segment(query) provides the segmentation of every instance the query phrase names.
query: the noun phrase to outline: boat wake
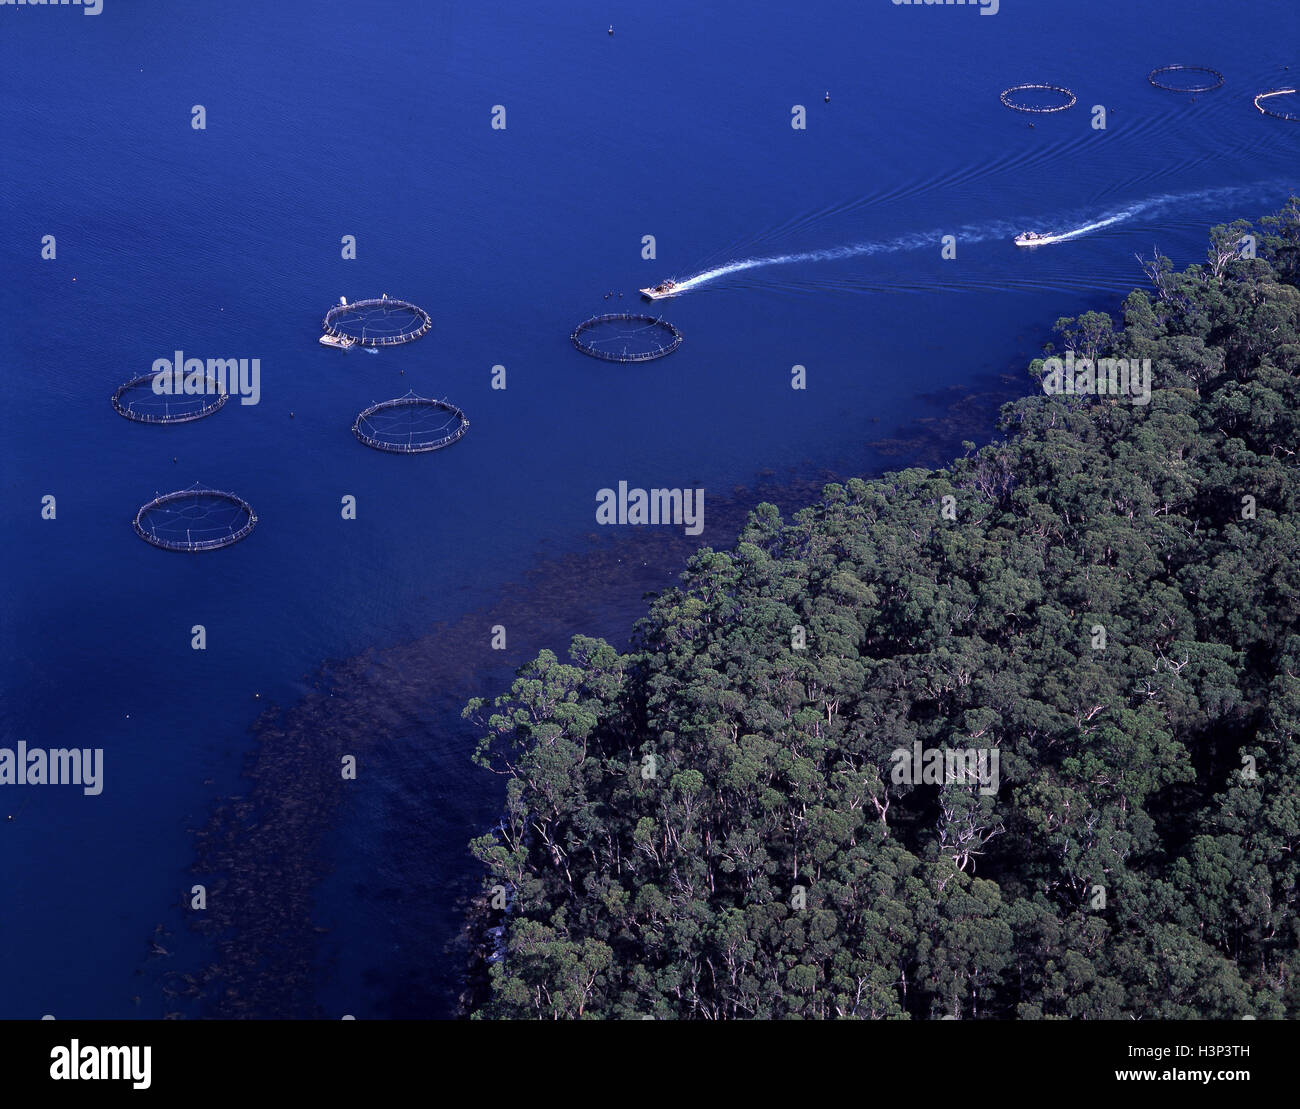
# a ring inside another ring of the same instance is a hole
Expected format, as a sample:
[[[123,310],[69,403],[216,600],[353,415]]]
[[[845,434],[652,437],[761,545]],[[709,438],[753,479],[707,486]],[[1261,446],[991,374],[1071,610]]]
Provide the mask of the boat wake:
[[[922,249],[934,246],[945,232],[935,232],[927,234],[919,233],[890,240],[865,242],[818,250],[748,258],[722,264],[675,283],[675,295],[687,292],[731,274],[761,267],[795,263],[833,261],[855,257]],[[997,232],[963,228],[958,234],[959,242],[983,241],[994,237]]]
[[[685,293],[739,272],[765,267],[798,263],[833,261],[857,257],[936,248],[944,235],[955,233],[958,243],[964,245],[998,239],[1010,239],[1019,228],[1004,221],[993,223],[905,235],[894,239],[864,242],[817,250],[746,258],[718,265],[677,282],[674,294]],[[1202,202],[1222,202],[1253,194],[1276,183],[1266,182],[1248,186],[1219,188],[1179,194],[1165,194],[1140,201],[1066,231],[1049,234],[1035,241],[1035,246],[1069,241],[1175,205],[1184,208]]]
[[[1049,245],[1061,242],[1069,241],[1116,224],[1124,222],[1152,208],[1156,201],[1134,205],[1122,211],[1066,232],[1043,235],[1034,241],[1033,246]],[[1170,200],[1177,198],[1166,198]]]

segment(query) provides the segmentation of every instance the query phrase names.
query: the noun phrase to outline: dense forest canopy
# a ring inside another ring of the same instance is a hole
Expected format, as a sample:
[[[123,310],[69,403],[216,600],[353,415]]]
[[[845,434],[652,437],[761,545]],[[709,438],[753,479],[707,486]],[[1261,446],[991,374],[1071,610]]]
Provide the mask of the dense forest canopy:
[[[578,636],[565,663],[547,651],[521,669],[508,695],[466,707],[483,732],[477,759],[508,777],[507,809],[498,828],[472,842],[502,934],[475,1016],[555,1018],[1272,1018],[1300,1016],[1300,525],[1300,199],[1273,218],[1212,229],[1208,262],[1178,272],[1160,256],[1145,264],[1153,289],[1128,295],[1120,326],[1102,312],[1056,322],[1064,354],[1152,360],[1150,403],[1117,396],[1032,394],[1002,409],[1002,438],[938,471],[914,470],[827,486],[820,501],[785,522],[769,504],[757,508],[732,551],[701,550],[675,587],[656,597],[628,652]],[[989,775],[911,773],[902,752],[964,752]]]

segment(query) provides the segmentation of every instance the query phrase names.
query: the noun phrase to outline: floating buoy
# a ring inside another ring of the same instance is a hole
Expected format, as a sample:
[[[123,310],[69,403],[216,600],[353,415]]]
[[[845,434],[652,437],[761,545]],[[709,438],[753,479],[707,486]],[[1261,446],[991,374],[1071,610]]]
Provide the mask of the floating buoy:
[[[824,99],[825,102],[829,102],[830,98],[828,90],[825,94]]]
[[[178,459],[175,455],[173,458],[173,463],[177,463]]]
[[[612,25],[610,25],[608,31],[608,33],[611,37],[614,33],[614,29]]]
[[[289,415],[293,419],[295,414],[292,410]]]

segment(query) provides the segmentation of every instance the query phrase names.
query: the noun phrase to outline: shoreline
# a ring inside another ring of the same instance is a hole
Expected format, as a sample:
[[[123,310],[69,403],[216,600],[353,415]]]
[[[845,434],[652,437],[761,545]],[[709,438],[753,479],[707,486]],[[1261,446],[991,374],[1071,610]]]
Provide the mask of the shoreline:
[[[992,437],[1000,403],[1017,395],[1006,373],[993,384],[945,390],[926,399],[940,410],[865,446],[873,458],[832,470],[812,467],[779,476],[768,471],[712,500],[707,534],[695,537],[667,528],[596,529],[576,538],[574,549],[552,557],[537,553],[532,570],[501,585],[493,603],[436,625],[422,636],[323,663],[308,680],[312,690],[290,706],[268,706],[250,728],[252,743],[244,758],[241,794],[215,801],[204,826],[195,832],[194,880],[208,884],[210,909],[202,920],[188,922],[210,947],[204,968],[169,972],[162,985],[170,1008],[178,995],[189,999],[187,1016],[280,1017],[320,1016],[321,969],[330,932],[320,918],[338,909],[316,904],[319,888],[337,869],[330,857],[330,834],[360,816],[335,781],[340,758],[347,752],[375,768],[384,789],[384,768],[405,776],[383,741],[397,731],[436,735],[469,699],[508,684],[518,667],[546,646],[562,653],[575,633],[601,637],[623,650],[645,608],[644,595],[674,584],[691,554],[702,547],[729,548],[758,502],[776,503],[784,516],[815,501],[826,483],[949,458],[964,436]],[[467,841],[488,830],[491,820],[458,830],[461,858],[432,908],[446,919],[449,900],[458,926],[438,946],[448,967],[435,967],[416,1008],[437,1007],[444,1018],[462,1015],[476,985],[485,985],[484,937],[498,915],[475,903],[483,894]],[[439,767],[481,801],[496,787],[469,760],[468,746],[461,766]],[[486,630],[499,622],[509,625],[509,651],[491,651]],[[429,869],[418,856],[393,862],[415,884]],[[459,722],[459,740],[470,734],[470,725]]]

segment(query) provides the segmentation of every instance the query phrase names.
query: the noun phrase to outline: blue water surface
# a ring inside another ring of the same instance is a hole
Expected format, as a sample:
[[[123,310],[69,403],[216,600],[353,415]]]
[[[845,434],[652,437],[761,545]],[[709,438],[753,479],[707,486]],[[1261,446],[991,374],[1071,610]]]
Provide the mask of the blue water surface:
[[[74,7],[0,7],[0,316],[7,389],[0,416],[3,605],[0,745],[104,748],[105,788],[93,798],[72,787],[0,787],[0,1002],[0,1017],[159,1017],[168,1006],[151,986],[157,958],[198,966],[204,945],[183,932],[194,839],[216,795],[237,793],[253,720],[267,703],[294,704],[323,660],[401,642],[486,605],[548,552],[582,552],[591,542],[597,489],[628,484],[727,490],[762,471],[805,472],[867,457],[867,443],[932,412],[932,395],[1023,370],[1061,315],[1117,306],[1156,247],[1182,265],[1203,257],[1209,225],[1276,210],[1300,184],[1300,126],[1258,114],[1250,97],[1300,76],[1300,18],[1293,0],[1001,1],[1000,10],[847,2],[510,3],[106,0],[98,17]],[[319,886],[314,913],[332,935],[316,998],[325,1013],[447,1016],[459,965],[443,944],[455,929],[452,897],[474,874],[465,846],[499,807],[500,782],[469,765],[474,729],[452,723],[404,738],[385,763],[385,787],[363,795],[324,840],[334,875]],[[114,387],[180,350],[188,356],[259,359],[261,399],[176,428],[129,424],[108,403]],[[253,536],[222,552],[183,556],[147,547],[129,525],[142,502],[195,481],[239,492],[259,514]],[[638,366],[595,362],[570,347],[568,332],[589,315],[637,304],[637,287],[757,260],[656,305],[687,337],[671,358]],[[368,451],[349,431],[358,410],[411,389],[461,404],[473,429],[450,450],[411,457]],[[319,346],[320,319],[331,304],[384,292],[420,303],[435,321],[427,338],[374,355]],[[998,103],[1004,87],[1035,80],[1071,87],[1079,103],[1057,115],[1018,115]],[[1194,97],[1152,89],[1146,72],[1176,61],[1222,69],[1226,86]],[[1010,238],[1022,229],[1064,232],[1115,219],[1056,247],[1018,251]],[[590,596],[593,631],[624,620]],[[792,366],[806,367],[807,390],[790,389]]]

